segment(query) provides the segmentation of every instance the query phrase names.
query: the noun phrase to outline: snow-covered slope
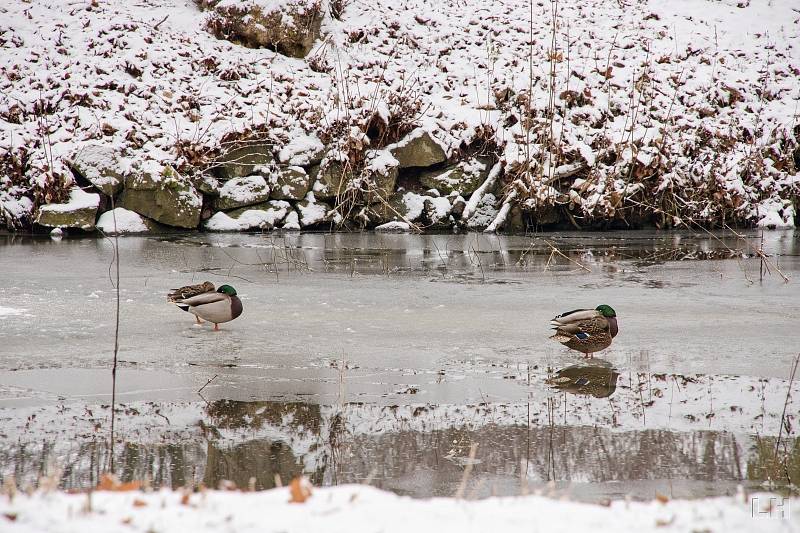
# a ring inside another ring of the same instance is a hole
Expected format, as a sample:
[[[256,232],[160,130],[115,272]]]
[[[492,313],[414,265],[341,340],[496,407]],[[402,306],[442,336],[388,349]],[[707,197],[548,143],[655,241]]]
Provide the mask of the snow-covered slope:
[[[329,160],[348,160],[357,171],[369,173],[364,151],[381,147],[413,126],[423,126],[445,147],[451,163],[477,153],[500,160],[504,172],[486,195],[484,218],[490,223],[504,200],[538,223],[546,222],[554,204],[567,210],[577,224],[610,219],[650,220],[660,225],[729,220],[773,226],[793,226],[798,192],[798,107],[800,98],[800,9],[793,0],[599,1],[530,2],[526,0],[444,2],[408,1],[348,2],[340,20],[326,15],[320,40],[305,59],[290,58],[270,50],[247,48],[215,37],[206,30],[207,15],[190,0],[95,1],[57,0],[50,2],[9,2],[0,8],[0,216],[11,226],[29,220],[36,206],[64,198],[72,176],[65,162],[83,145],[100,143],[117,150],[121,172],[134,172],[141,159],[169,165],[190,176],[213,167],[224,150],[246,137],[270,143],[280,164],[309,162],[303,151],[323,144],[332,151]],[[500,215],[511,223],[517,211],[506,209]]]

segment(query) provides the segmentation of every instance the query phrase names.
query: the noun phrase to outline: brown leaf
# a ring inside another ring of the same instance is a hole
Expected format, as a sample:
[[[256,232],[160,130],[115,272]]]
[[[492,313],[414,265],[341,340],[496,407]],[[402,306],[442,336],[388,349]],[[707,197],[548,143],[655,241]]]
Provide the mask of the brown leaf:
[[[7,520],[12,521],[12,522],[17,520],[18,515],[16,513],[12,513],[8,512],[10,513],[4,513],[3,515]]]
[[[665,504],[669,501],[669,498],[665,495],[662,494],[658,492],[657,491],[655,497],[660,503]]]
[[[301,476],[293,479],[289,485],[291,497],[289,501],[291,503],[304,503],[312,494],[312,486],[307,477]]]
[[[142,500],[137,498],[138,499],[134,499],[133,504],[134,507],[144,507],[148,505],[146,501]]]
[[[181,502],[180,500],[181,505],[189,505],[190,498],[190,494],[189,492],[185,492],[181,498]]]
[[[139,490],[142,485],[140,481],[134,481],[123,483],[120,482],[117,477],[111,474],[104,474],[101,478],[100,483],[97,485],[96,490],[105,491],[117,491],[122,492]]]

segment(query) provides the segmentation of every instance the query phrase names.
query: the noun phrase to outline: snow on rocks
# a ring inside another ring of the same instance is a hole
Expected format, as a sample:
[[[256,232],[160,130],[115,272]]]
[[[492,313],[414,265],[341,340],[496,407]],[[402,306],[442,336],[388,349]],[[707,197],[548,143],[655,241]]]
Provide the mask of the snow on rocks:
[[[137,213],[120,207],[104,213],[99,217],[96,225],[97,229],[106,234],[118,234],[141,233],[152,231],[156,229],[153,223]]]
[[[270,230],[285,218],[292,208],[288,202],[282,201],[271,201],[264,203],[242,208],[228,212],[219,212],[203,223],[205,228],[212,231],[237,231]]]
[[[665,497],[648,502],[616,501],[604,506],[552,499],[538,495],[472,500],[457,498],[412,499],[363,485],[342,485],[333,487],[312,488],[300,499],[287,487],[258,492],[206,490],[196,493],[187,490],[144,492],[138,490],[94,491],[90,495],[41,490],[0,499],[5,531],[53,533],[78,531],[131,532],[170,531],[217,532],[221,530],[241,532],[364,532],[368,531],[462,533],[466,531],[501,531],[511,533],[537,531],[590,531],[603,532],[630,531],[649,532],[674,531],[776,532],[797,531],[800,509],[797,499],[782,500],[783,506],[754,516],[752,500],[762,511],[774,495],[763,493],[693,500],[669,500]]]
[[[396,160],[398,168],[419,167],[426,167],[444,162],[447,156],[444,149],[440,143],[432,137],[430,133],[423,129],[419,128],[412,132],[402,140],[387,147],[387,149]]]
[[[185,228],[195,228],[199,225],[202,203],[202,196],[194,187],[190,180],[180,175],[170,166],[162,166],[154,161],[144,161],[127,176],[124,189],[120,197],[120,206],[167,225]]]
[[[301,227],[306,227],[315,225],[321,223],[326,217],[330,208],[327,204],[317,201],[313,192],[309,192],[304,200],[297,203],[296,207],[299,214],[299,223]]]
[[[410,232],[411,228],[410,224],[406,222],[396,221],[392,221],[387,223],[376,226],[375,230],[380,232],[399,233]]]
[[[74,171],[108,196],[113,196],[121,191],[124,183],[124,169],[116,151],[112,147],[103,145],[89,144],[78,150],[68,163]]]
[[[264,177],[259,174],[230,179],[218,191],[219,196],[214,203],[216,209],[221,210],[228,210],[264,202],[268,200],[270,196],[270,189]]]
[[[96,216],[100,201],[99,195],[94,193],[88,193],[77,187],[72,187],[68,202],[60,204],[48,204],[40,207],[36,219],[37,224],[48,227],[77,228],[84,230],[94,229]]]

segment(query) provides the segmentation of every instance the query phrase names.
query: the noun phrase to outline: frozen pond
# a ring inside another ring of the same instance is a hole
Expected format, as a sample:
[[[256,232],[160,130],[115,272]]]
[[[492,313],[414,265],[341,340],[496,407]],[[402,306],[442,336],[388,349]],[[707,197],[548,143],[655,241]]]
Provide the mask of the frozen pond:
[[[124,476],[172,486],[229,481],[264,488],[304,471],[318,484],[361,481],[414,496],[454,495],[470,463],[467,495],[514,494],[537,489],[594,501],[623,497],[700,496],[734,492],[738,484],[755,485],[776,474],[768,467],[779,431],[784,438],[789,476],[800,477],[800,443],[797,437],[800,383],[787,410],[790,424],[779,430],[792,362],[800,349],[797,334],[800,312],[800,237],[791,232],[766,232],[763,245],[774,269],[760,281],[759,260],[751,255],[762,244],[755,232],[745,241],[729,234],[632,232],[540,234],[534,236],[330,234],[246,235],[195,234],[121,238],[121,306],[118,437],[115,462]],[[64,487],[91,487],[108,457],[108,428],[115,300],[110,275],[112,242],[102,239],[63,239],[0,236],[0,476],[33,483],[43,474],[57,472]],[[548,319],[567,309],[610,303],[618,312],[621,334],[592,363],[549,339]],[[235,286],[244,304],[244,315],[215,333],[165,301],[169,288],[206,280]],[[792,279],[785,284],[773,266]]]

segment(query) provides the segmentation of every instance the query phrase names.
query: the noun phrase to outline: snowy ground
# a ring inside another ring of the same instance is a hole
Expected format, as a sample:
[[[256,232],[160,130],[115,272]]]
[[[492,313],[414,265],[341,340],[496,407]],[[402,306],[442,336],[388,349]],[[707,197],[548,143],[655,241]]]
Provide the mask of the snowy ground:
[[[449,499],[414,500],[360,485],[347,485],[316,490],[302,503],[289,503],[291,491],[287,488],[251,493],[208,491],[193,494],[181,491],[139,492],[94,492],[90,495],[40,491],[31,495],[17,494],[12,501],[6,496],[0,497],[0,529],[9,533],[112,532],[204,532],[235,531],[239,533],[256,532],[358,532],[377,531],[405,533],[410,531],[454,533],[500,531],[509,533],[537,531],[571,532],[580,531],[612,532],[625,531],[648,532],[791,532],[800,531],[800,502],[762,493],[696,501],[614,502],[608,506],[597,506],[549,499],[541,496],[527,496],[469,501]],[[773,508],[767,508],[772,497]]]
[[[415,120],[441,138],[451,153],[486,134],[498,144],[510,183],[523,163],[534,159],[534,174],[517,183],[518,199],[529,197],[534,206],[566,201],[579,205],[576,217],[614,218],[621,195],[630,201],[624,209],[664,210],[664,224],[678,224],[677,216],[709,221],[730,213],[737,219],[777,226],[793,225],[798,178],[792,159],[798,110],[800,13],[792,0],[602,1],[529,2],[525,0],[446,2],[348,2],[341,21],[326,17],[321,40],[306,60],[288,58],[268,50],[247,49],[213,37],[204,28],[206,17],[191,0],[148,0],[138,3],[61,0],[45,3],[12,2],[2,7],[0,78],[0,155],[10,167],[0,182],[0,211],[10,222],[26,216],[52,192],[48,169],[67,177],[64,159],[86,143],[100,142],[120,150],[123,170],[145,158],[186,168],[188,152],[217,151],[222,140],[265,125],[288,161],[294,145],[307,145],[340,120],[359,126],[373,111],[388,117],[391,94],[420,103],[421,115]],[[567,164],[587,165],[591,172],[561,183],[552,178]],[[553,157],[544,147],[557,141],[560,150]],[[534,120],[532,135],[521,126]]]

